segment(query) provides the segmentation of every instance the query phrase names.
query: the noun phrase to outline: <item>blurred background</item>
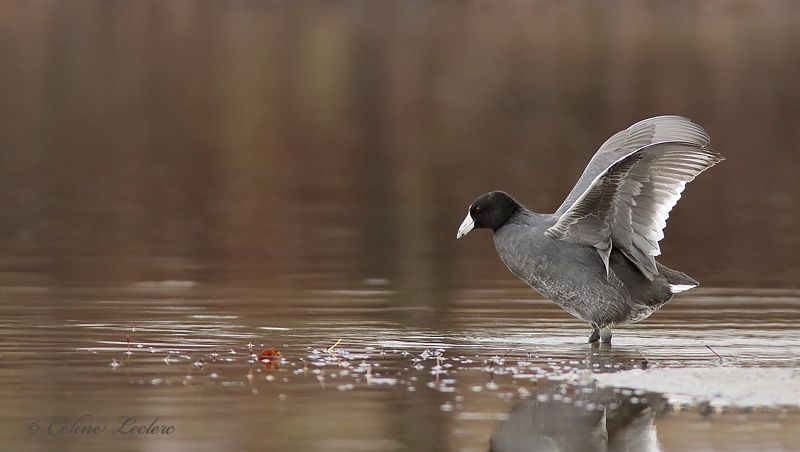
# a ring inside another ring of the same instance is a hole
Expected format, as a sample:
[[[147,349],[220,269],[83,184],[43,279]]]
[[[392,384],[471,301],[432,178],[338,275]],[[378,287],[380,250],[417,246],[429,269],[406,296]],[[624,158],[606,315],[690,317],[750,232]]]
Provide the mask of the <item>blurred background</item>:
[[[217,1],[4,1],[0,1],[0,285],[113,285],[166,280],[289,288],[345,288],[372,284],[434,296],[414,299],[445,302],[452,289],[522,285],[497,259],[489,233],[481,229],[456,242],[455,235],[471,201],[488,190],[506,190],[535,212],[552,212],[561,203],[598,147],[611,135],[644,118],[664,114],[685,115],[704,127],[727,160],[690,184],[669,220],[660,261],[694,277],[707,287],[799,287],[800,260],[800,4],[793,1],[555,1]]]

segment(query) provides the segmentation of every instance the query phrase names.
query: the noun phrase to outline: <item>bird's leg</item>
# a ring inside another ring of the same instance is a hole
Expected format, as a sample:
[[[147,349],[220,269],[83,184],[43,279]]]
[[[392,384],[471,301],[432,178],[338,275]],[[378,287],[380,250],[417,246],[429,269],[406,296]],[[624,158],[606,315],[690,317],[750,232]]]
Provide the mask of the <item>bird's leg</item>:
[[[602,343],[606,343],[610,344],[612,339],[612,335],[611,328],[607,326],[603,328],[599,331],[599,333],[600,339]]]
[[[594,343],[600,340],[600,330],[598,326],[593,324],[591,332],[589,337],[588,340],[589,343]]]

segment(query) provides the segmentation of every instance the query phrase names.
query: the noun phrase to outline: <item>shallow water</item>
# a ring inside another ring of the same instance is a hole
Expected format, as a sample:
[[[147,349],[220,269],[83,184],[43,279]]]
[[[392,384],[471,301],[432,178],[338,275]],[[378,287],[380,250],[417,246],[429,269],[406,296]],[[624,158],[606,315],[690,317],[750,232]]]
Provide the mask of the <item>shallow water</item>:
[[[797,332],[799,292],[697,289],[681,296],[642,324],[616,329],[613,347],[586,345],[587,328],[544,300],[531,300],[528,290],[461,291],[445,322],[427,328],[409,319],[438,316],[430,310],[399,307],[386,301],[393,291],[373,285],[346,291],[279,291],[211,286],[172,281],[111,288],[68,288],[7,287],[2,290],[0,341],[2,407],[0,425],[4,446],[16,450],[189,450],[342,450],[486,451],[493,436],[495,450],[521,450],[547,437],[567,450],[588,450],[600,441],[595,430],[604,411],[613,451],[622,444],[656,444],[664,451],[727,450],[793,450],[800,441],[800,413],[797,406],[760,406],[757,402],[738,407],[736,400],[714,401],[714,381],[707,381],[708,397],[681,396],[697,390],[688,386],[666,395],[596,386],[591,375],[640,369],[745,368],[795,368],[800,342]],[[119,435],[132,428],[155,422],[172,433]],[[274,347],[281,357],[261,362],[255,355]],[[786,382],[787,400],[796,400],[799,381]],[[98,434],[69,434],[78,420],[78,427],[98,427]],[[559,441],[553,427],[567,431]],[[758,387],[757,377],[742,384]]]

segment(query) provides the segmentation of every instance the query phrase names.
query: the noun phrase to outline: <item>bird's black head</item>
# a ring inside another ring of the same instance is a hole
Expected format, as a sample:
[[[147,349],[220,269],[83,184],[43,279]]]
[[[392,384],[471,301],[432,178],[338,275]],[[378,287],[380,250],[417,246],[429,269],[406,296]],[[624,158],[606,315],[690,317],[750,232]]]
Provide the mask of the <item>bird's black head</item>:
[[[494,191],[483,195],[478,198],[471,204],[468,214],[458,230],[457,238],[461,238],[474,228],[489,228],[495,231],[506,223],[510,216],[523,207],[517,201],[505,192],[498,191]]]

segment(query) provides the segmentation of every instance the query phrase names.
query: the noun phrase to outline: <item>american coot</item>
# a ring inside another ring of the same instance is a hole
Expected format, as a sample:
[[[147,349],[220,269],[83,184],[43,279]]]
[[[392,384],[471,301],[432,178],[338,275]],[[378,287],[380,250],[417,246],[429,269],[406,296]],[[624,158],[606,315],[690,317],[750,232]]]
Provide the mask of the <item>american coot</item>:
[[[531,212],[506,193],[498,191],[487,193],[474,201],[456,236],[461,238],[474,228],[491,228],[494,232],[494,243],[501,260],[519,278],[574,316],[591,324],[590,342],[611,342],[611,326],[641,321],[663,306],[674,294],[698,286],[697,281],[678,271],[670,269],[655,261],[669,213],[680,197],[685,185],[703,171],[724,159],[721,155],[707,148],[709,138],[702,128],[685,118],[676,116],[660,116],[641,121],[614,135],[601,146],[566,199],[553,215]]]

